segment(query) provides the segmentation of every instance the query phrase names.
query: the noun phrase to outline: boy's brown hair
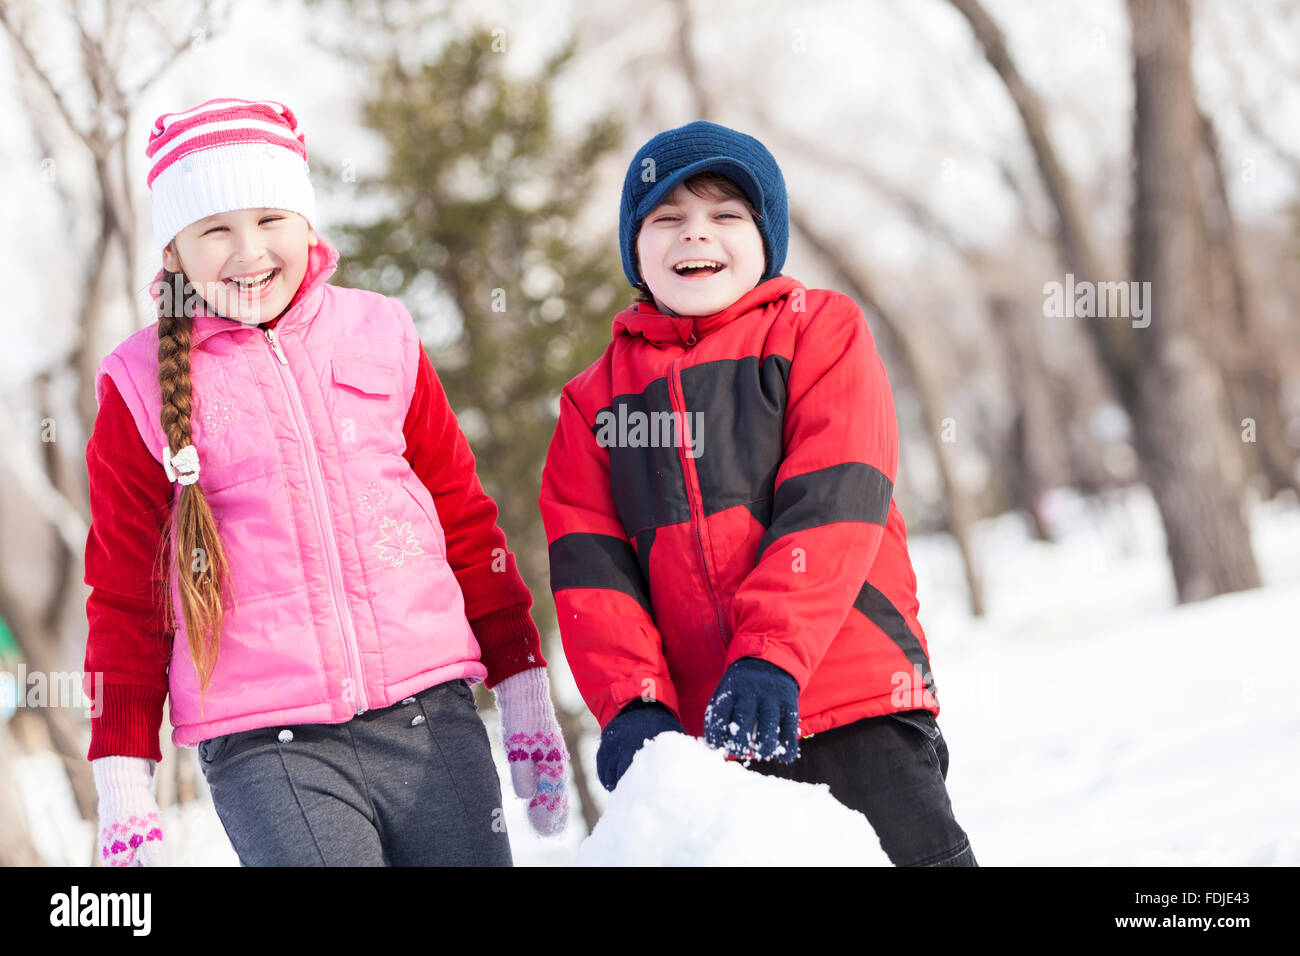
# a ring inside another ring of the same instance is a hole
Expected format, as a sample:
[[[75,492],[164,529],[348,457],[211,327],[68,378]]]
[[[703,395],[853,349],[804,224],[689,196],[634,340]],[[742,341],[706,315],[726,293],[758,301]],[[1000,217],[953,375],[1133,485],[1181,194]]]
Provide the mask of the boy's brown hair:
[[[718,172],[706,171],[692,176],[683,181],[682,185],[695,195],[706,199],[720,193],[724,198],[741,200],[752,217],[758,222],[763,217],[754,207],[742,189],[729,178]],[[643,277],[641,284],[637,287],[633,305],[643,303],[654,304],[654,299]],[[636,259],[638,274],[640,271],[639,255]],[[635,256],[635,242],[632,249]]]

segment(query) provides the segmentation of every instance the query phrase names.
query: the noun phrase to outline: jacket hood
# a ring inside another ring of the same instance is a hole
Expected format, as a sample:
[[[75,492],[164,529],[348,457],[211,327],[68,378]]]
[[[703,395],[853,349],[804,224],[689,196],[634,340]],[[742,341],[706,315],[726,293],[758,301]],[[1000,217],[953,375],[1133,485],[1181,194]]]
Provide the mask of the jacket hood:
[[[778,301],[803,285],[791,276],[778,276],[759,284],[722,311],[708,316],[672,316],[661,313],[653,303],[640,302],[618,314],[613,321],[612,334],[615,339],[622,335],[642,337],[658,348],[668,345],[686,346],[698,340],[747,312]]]
[[[318,244],[308,247],[308,261],[303,280],[293,299],[274,325],[277,331],[288,329],[313,315],[321,297],[320,290],[335,272],[340,256],[338,250],[317,232]],[[210,310],[206,301],[202,301],[195,314],[191,342],[192,347],[211,335],[232,328],[247,327],[242,323],[222,316]],[[150,284],[151,293],[160,292],[159,285],[162,281],[164,271],[161,267]],[[155,302],[161,294],[154,294]]]

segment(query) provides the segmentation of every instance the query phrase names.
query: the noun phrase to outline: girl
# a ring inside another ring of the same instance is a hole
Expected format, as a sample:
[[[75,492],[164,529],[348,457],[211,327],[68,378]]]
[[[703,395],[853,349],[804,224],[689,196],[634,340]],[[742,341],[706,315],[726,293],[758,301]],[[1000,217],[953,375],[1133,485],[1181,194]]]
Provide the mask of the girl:
[[[538,833],[553,834],[564,828],[568,806],[563,780],[568,757],[552,708],[529,595],[474,471],[474,460],[406,310],[396,298],[327,285],[339,254],[311,228],[315,213],[304,140],[292,111],[277,102],[216,99],[155,121],[148,144],[154,234],[164,263],[153,286],[159,322],[129,337],[104,359],[95,378],[100,411],[87,450],[92,520],[86,555],[89,630],[85,673],[102,675],[102,714],[93,720],[89,754],[100,799],[100,856],[109,865],[155,865],[164,862],[164,837],[151,787],[160,752],[157,736],[168,692],[175,744],[195,747],[222,823],[243,865],[511,864],[497,777],[469,684],[484,679],[496,694],[514,787]]]

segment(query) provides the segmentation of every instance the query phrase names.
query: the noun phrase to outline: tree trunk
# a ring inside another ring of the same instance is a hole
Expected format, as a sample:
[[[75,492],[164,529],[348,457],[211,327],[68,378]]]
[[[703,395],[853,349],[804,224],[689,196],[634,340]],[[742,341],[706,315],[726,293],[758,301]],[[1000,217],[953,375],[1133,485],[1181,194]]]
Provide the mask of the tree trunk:
[[[1225,177],[1219,157],[1218,137],[1211,119],[1202,113],[1199,117],[1205,181],[1202,185],[1206,201],[1206,223],[1212,274],[1215,283],[1214,314],[1223,318],[1212,324],[1215,348],[1225,375],[1231,403],[1230,427],[1236,429],[1247,417],[1255,423],[1255,441],[1241,449],[1253,451],[1252,457],[1265,483],[1268,498],[1287,488],[1300,491],[1296,451],[1287,443],[1285,416],[1280,402],[1282,377],[1277,361],[1278,351],[1274,336],[1257,321],[1248,283]]]
[[[1221,375],[1206,359],[1196,335],[1204,328],[1206,248],[1204,222],[1190,162],[1199,152],[1198,116],[1190,71],[1190,14],[1184,1],[1176,0],[1129,1],[1134,38],[1137,112],[1135,142],[1138,193],[1135,214],[1135,278],[1152,282],[1153,297],[1148,304],[1149,327],[1137,330],[1124,321],[1088,319],[1089,338],[1133,426],[1135,446],[1162,518],[1180,602],[1259,585],[1258,573],[1239,508],[1242,496],[1220,466],[1239,467],[1239,461],[1220,459],[1227,416]],[[970,25],[988,61],[1003,82],[1018,111],[1058,221],[1057,244],[1062,260],[1078,281],[1099,282],[1101,268],[1084,216],[1048,135],[1043,104],[1019,74],[1000,30],[977,0],[949,0]],[[1178,35],[1161,34],[1166,25]]]
[[[1054,459],[1064,456],[1059,437],[1063,424],[1054,407],[1052,394],[1032,343],[1016,331],[1016,303],[1004,296],[995,295],[988,298],[990,321],[1001,345],[1001,351],[1007,363],[1006,378],[1016,412],[1006,443],[1004,483],[1011,505],[1026,515],[1031,533],[1037,541],[1052,541],[1051,531],[1043,525],[1038,507],[1041,496],[1051,485],[1051,474],[1065,469],[1051,467]]]
[[[1134,279],[1149,283],[1148,326],[1137,331],[1135,430],[1142,466],[1162,516],[1179,601],[1189,601],[1259,585],[1259,576],[1241,509],[1240,485],[1224,470],[1234,462],[1221,460],[1219,440],[1226,421],[1222,377],[1205,355],[1197,331],[1209,322],[1208,243],[1191,158],[1198,155],[1201,137],[1190,64],[1190,10],[1185,0],[1129,0],[1134,62],[1135,106],[1134,147],[1135,160]]]

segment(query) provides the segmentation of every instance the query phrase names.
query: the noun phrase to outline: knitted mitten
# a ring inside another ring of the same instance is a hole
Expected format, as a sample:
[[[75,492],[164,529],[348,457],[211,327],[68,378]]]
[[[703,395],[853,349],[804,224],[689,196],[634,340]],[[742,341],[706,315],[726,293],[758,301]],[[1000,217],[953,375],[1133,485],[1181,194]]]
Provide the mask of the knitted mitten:
[[[535,831],[544,836],[558,834],[565,828],[569,812],[569,802],[564,783],[569,757],[551,702],[545,667],[536,667],[521,672],[502,681],[493,688],[501,719],[503,744],[508,758],[515,795],[529,801],[527,812],[530,823]]]
[[[139,757],[109,756],[91,761],[99,803],[99,854],[105,866],[161,866],[166,864],[159,809],[152,792],[152,786],[156,765],[154,761]]]
[[[794,678],[782,668],[757,658],[740,658],[727,668],[705,712],[705,739],[709,746],[726,749],[730,755],[744,759],[775,760],[784,763],[793,762],[798,757],[799,687]]]
[[[657,701],[636,699],[625,706],[603,729],[597,755],[597,774],[603,786],[612,792],[623,775],[629,768],[636,753],[649,741],[661,733],[670,732],[687,733],[680,722],[666,706]]]

